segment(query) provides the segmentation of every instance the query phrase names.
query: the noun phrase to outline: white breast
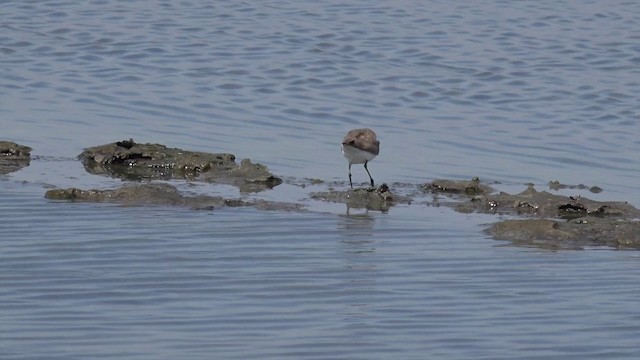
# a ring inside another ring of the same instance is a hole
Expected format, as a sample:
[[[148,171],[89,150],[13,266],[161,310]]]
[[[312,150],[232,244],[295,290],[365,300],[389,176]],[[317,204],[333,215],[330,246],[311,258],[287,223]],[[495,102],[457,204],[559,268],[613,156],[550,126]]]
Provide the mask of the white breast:
[[[349,145],[342,144],[342,152],[344,156],[348,159],[350,163],[355,164],[366,163],[364,162],[370,161],[376,157],[376,155],[359,149]]]

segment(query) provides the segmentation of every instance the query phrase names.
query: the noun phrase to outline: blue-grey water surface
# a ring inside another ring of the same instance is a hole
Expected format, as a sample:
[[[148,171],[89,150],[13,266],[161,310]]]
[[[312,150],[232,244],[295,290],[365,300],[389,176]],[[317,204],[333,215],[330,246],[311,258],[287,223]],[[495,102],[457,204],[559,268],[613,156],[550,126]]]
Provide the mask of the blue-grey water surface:
[[[601,194],[569,189],[568,194],[640,204],[640,6],[633,1],[350,1],[274,1],[252,2],[194,1],[0,1],[0,138],[33,147],[31,166],[0,178],[0,359],[464,359],[635,359],[640,352],[639,253],[598,249],[553,251],[514,246],[488,238],[482,231],[499,217],[456,213],[445,207],[402,204],[385,213],[356,211],[303,199],[310,190],[286,184],[257,195],[240,194],[229,186],[174,183],[184,191],[304,202],[310,213],[268,212],[245,208],[198,211],[187,209],[68,203],[44,200],[44,190],[53,187],[103,188],[119,186],[121,181],[86,173],[75,157],[83,148],[129,138],[205,152],[229,152],[267,165],[272,172],[287,179],[315,178],[347,186],[347,165],[338,148],[341,137],[351,128],[370,127],[378,131],[382,153],[368,166],[377,182],[419,184],[438,178],[467,179],[476,176],[515,192],[532,183],[542,191],[550,180],[601,187]],[[354,182],[365,183],[367,178],[361,166],[354,166]]]

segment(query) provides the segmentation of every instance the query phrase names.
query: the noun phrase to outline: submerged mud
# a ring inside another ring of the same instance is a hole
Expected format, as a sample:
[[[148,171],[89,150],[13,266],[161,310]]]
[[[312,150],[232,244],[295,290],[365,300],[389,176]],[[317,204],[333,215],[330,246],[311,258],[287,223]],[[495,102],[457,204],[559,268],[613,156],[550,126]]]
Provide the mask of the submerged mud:
[[[407,184],[392,184],[393,190],[385,184],[380,186],[340,190],[335,188],[346,188],[345,184],[326,184],[320,179],[287,179],[288,185],[301,187],[325,185],[328,190],[310,193],[308,200],[347,204],[347,209],[356,208],[386,212],[396,205],[422,204],[449,207],[460,213],[481,213],[512,217],[495,223],[485,230],[496,240],[511,240],[514,244],[554,248],[578,248],[600,246],[640,248],[640,210],[625,202],[596,201],[581,196],[569,197],[536,190],[532,185],[515,195],[497,191],[477,178],[467,181],[439,179],[423,185]],[[215,154],[187,151],[158,144],[139,144],[130,139],[86,149],[78,156],[89,173],[109,176],[135,182],[126,184],[119,188],[103,190],[98,189],[84,190],[76,188],[53,189],[46,192],[45,197],[52,200],[91,202],[109,202],[132,206],[162,205],[188,207],[194,209],[210,210],[228,207],[251,207],[264,210],[289,211],[307,211],[302,202],[283,202],[202,195],[187,196],[181,193],[172,185],[154,182],[158,180],[184,180],[234,185],[242,192],[256,192],[272,188],[282,183],[281,179],[271,174],[265,166],[244,159],[238,164],[234,155],[223,153]],[[6,174],[29,165],[31,148],[3,140],[0,144],[0,174]],[[553,181],[548,184],[550,189],[588,190],[595,194],[603,190],[596,186],[566,185]],[[432,201],[424,202],[425,196],[432,196]]]
[[[17,171],[29,165],[31,159],[30,154],[31,148],[23,145],[8,141],[0,141],[0,175]]]
[[[253,207],[264,210],[297,211],[303,211],[302,207],[296,204],[275,202],[260,200],[251,201],[251,200],[232,199],[216,196],[201,195],[191,196],[186,196],[182,194],[172,185],[161,183],[149,183],[137,184],[125,184],[121,188],[106,190],[84,190],[75,188],[59,189],[53,189],[45,192],[45,198],[52,200],[59,200],[83,202],[107,202],[133,206],[155,205],[187,207],[198,210],[212,210],[224,207]]]
[[[372,187],[349,189],[344,191],[332,190],[325,192],[319,192],[311,193],[310,196],[312,199],[346,204],[348,208],[364,208],[368,210],[381,211],[385,212],[389,210],[391,206],[400,203],[410,203],[410,200],[406,197],[393,194],[385,183],[378,187]]]

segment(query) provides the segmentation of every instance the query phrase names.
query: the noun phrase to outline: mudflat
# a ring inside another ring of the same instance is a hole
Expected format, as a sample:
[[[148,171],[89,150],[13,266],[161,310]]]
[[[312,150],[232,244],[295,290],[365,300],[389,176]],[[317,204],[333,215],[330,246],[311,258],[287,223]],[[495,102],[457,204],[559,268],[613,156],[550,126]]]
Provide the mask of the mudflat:
[[[398,205],[424,204],[449,207],[460,213],[474,212],[507,216],[512,218],[495,222],[485,231],[495,239],[511,241],[515,244],[554,248],[581,248],[593,246],[640,248],[640,210],[625,202],[596,201],[580,196],[564,196],[537,190],[531,185],[517,195],[500,192],[476,178],[467,181],[440,179],[421,184],[398,183],[351,189],[340,183],[329,183],[326,190],[307,194],[310,200],[347,204],[347,208],[359,208],[385,212]],[[130,181],[117,189],[56,188],[46,191],[45,197],[52,200],[94,202],[112,202],[135,206],[159,205],[187,207],[197,210],[212,210],[227,207],[250,207],[270,211],[309,211],[302,202],[293,202],[227,198],[220,196],[199,195],[193,196],[182,194],[173,186],[156,180],[180,180],[233,185],[244,193],[258,192],[271,189],[283,183],[282,179],[270,173],[266,166],[245,159],[237,163],[234,154],[194,152],[157,144],[142,144],[129,139],[85,149],[78,157],[89,173]],[[29,165],[31,147],[0,140],[0,174],[11,173]],[[581,185],[564,185],[552,180],[549,189],[588,189],[595,194],[603,189]],[[303,187],[325,183],[321,180],[291,179],[288,184]]]

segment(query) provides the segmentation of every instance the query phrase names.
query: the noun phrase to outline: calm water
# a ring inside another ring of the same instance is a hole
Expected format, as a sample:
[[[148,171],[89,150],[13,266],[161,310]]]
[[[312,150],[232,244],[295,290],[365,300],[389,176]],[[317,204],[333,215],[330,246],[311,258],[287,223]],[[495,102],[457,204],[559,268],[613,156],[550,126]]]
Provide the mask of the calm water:
[[[146,208],[51,202],[41,196],[51,186],[114,187],[121,182],[88,174],[74,158],[83,148],[127,138],[208,152],[229,152],[265,164],[278,176],[346,182],[346,165],[337,142],[350,127],[374,127],[382,141],[381,154],[369,167],[377,182],[421,183],[436,178],[468,179],[474,175],[516,191],[531,181],[541,190],[549,180],[603,187],[603,193],[569,192],[594,198],[628,201],[640,207],[640,104],[640,6],[633,2],[568,1],[500,2],[400,1],[396,2],[268,1],[254,4],[231,2],[2,1],[0,7],[0,137],[34,147],[32,166],[0,178],[0,358],[5,359],[248,359],[463,359],[574,359],[597,358],[635,359],[640,351],[639,252],[601,249],[556,252],[510,246],[487,238],[481,231],[497,217],[457,214],[446,208],[411,205],[392,208],[387,214],[359,211],[346,214],[344,206],[307,203],[314,212],[302,214],[230,209],[209,212],[160,207]],[[292,202],[306,197],[309,190],[286,185],[258,196]],[[239,195],[231,187],[176,184],[186,191]],[[354,181],[367,181],[364,170],[354,167]]]

